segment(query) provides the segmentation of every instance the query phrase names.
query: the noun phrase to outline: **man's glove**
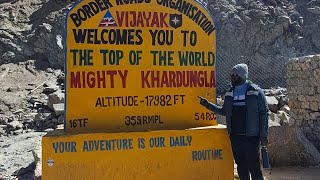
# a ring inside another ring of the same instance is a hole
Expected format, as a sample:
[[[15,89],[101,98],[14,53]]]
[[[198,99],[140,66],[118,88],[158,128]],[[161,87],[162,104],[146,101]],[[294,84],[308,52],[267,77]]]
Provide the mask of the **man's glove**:
[[[203,106],[207,108],[209,105],[209,101],[206,99],[202,97],[198,96],[200,99],[200,104]]]
[[[260,137],[260,142],[261,146],[267,146],[268,142],[268,138],[266,137]]]

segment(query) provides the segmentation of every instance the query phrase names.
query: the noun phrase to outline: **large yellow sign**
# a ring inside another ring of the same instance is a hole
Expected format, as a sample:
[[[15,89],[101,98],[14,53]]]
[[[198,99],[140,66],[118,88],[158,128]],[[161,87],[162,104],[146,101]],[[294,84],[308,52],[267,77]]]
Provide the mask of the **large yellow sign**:
[[[42,168],[43,172],[42,177],[44,180],[55,179],[101,179],[124,180],[194,180],[229,180],[233,179],[233,161],[230,143],[225,129],[209,127],[205,129],[181,130],[167,130],[147,132],[113,133],[96,133],[72,135],[56,135],[48,133],[48,135],[44,136],[42,142],[43,153],[42,158]]]
[[[67,13],[66,30],[66,115],[65,128],[70,132],[117,131],[133,131],[163,129],[181,129],[216,124],[214,113],[210,112],[200,105],[198,96],[202,96],[214,102],[216,98],[216,34],[214,21],[206,9],[196,1],[188,0],[82,0]]]

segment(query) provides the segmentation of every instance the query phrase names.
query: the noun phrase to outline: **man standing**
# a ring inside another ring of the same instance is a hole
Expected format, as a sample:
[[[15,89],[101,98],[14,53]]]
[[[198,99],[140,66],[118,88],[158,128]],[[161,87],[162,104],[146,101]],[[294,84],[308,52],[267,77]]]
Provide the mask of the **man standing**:
[[[263,177],[259,160],[259,145],[266,146],[268,142],[268,107],[263,90],[256,85],[247,80],[248,76],[248,68],[246,64],[237,64],[232,68],[231,77],[232,88],[225,94],[225,98],[223,106],[218,106],[210,102],[204,98],[200,100],[200,104],[212,111],[218,114],[226,116],[227,129],[231,142],[233,154],[237,167],[238,174],[241,180],[250,180],[250,173],[252,180],[263,180]]]

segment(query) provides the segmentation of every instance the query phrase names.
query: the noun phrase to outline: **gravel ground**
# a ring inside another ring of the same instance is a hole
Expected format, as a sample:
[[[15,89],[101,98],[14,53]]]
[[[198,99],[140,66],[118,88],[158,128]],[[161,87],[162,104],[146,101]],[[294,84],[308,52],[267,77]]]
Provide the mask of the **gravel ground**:
[[[45,132],[29,132],[9,137],[4,136],[0,137],[0,179],[5,177],[9,177],[11,175],[17,175],[20,169],[28,167],[35,160],[31,151],[36,149],[41,148],[41,137],[47,133]],[[25,174],[22,171],[18,174]]]

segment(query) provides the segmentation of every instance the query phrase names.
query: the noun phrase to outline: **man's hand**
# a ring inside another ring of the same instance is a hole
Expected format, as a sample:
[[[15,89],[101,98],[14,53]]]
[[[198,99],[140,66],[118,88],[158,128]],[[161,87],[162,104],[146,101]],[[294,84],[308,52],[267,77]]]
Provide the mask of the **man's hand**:
[[[268,138],[266,137],[260,137],[260,142],[261,146],[267,146],[268,142]]]
[[[209,101],[207,99],[200,96],[198,96],[200,99],[200,104],[205,107],[207,108],[209,105]]]

